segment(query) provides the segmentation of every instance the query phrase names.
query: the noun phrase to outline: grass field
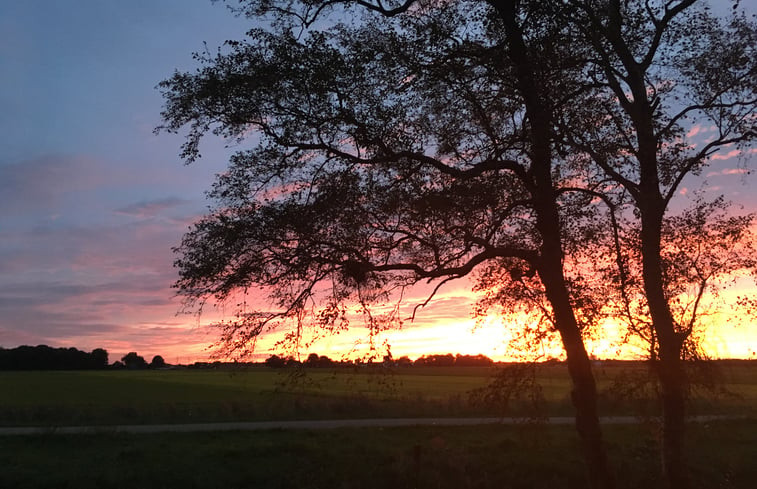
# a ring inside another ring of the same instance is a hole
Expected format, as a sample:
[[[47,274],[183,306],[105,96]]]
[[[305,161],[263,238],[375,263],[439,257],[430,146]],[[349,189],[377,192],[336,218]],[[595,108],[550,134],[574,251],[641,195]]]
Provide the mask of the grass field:
[[[573,427],[533,423],[525,419],[518,425],[310,430],[138,435],[125,434],[10,436],[0,437],[0,488],[258,488],[562,488],[585,487],[582,461]],[[69,372],[0,372],[0,425],[75,425],[248,420],[525,414],[530,407],[525,399],[504,407],[472,405],[469,393],[490,383],[493,371],[487,368],[411,368],[392,372],[311,370],[304,377],[265,368],[237,370],[200,370]],[[720,386],[728,393],[706,391],[692,402],[693,413],[728,413],[746,415],[746,419],[691,424],[687,443],[695,488],[753,488],[757,472],[757,364],[742,362],[721,364]],[[659,425],[651,418],[635,425],[605,427],[612,464],[620,488],[660,488]],[[645,375],[641,366],[609,364],[596,368],[602,395],[603,414],[634,414],[654,412],[654,402],[625,399],[617,390],[606,390],[614,384],[626,387]],[[569,382],[563,365],[541,366],[535,373],[543,392],[542,415],[570,414]]]
[[[228,489],[239,488],[434,488],[438,489],[493,488],[585,488],[583,467],[574,430],[568,426],[542,426],[526,424],[519,426],[428,427],[379,429],[355,429],[145,435],[99,435],[12,437],[0,438],[0,488],[72,488],[83,489],[136,488]],[[753,421],[723,422],[691,426],[689,438],[693,488],[753,488],[757,475],[757,422]],[[647,425],[607,426],[606,437],[619,488],[661,488],[657,432]]]
[[[569,381],[563,364],[538,367],[536,376],[544,397],[536,407],[526,399],[512,399],[507,406],[472,402],[471,392],[489,384],[495,369],[483,367],[429,367],[386,370],[310,369],[300,376],[291,370],[273,370],[266,367],[225,370],[0,372],[0,426],[122,424],[209,421],[391,417],[510,415],[534,414],[534,408],[544,415],[570,415]],[[742,362],[722,365],[718,392],[706,391],[693,398],[691,410],[695,414],[757,414],[757,365]],[[602,414],[655,414],[655,403],[644,397],[629,399],[610,387],[614,383],[626,387],[645,374],[641,365],[607,364],[596,369],[602,397]]]

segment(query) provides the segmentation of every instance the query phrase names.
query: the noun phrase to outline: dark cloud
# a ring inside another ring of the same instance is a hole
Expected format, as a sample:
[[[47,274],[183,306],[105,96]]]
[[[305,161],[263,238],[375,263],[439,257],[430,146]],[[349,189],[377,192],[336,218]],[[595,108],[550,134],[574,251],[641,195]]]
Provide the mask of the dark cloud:
[[[150,281],[135,279],[134,280],[94,285],[84,285],[72,283],[50,283],[44,282],[20,284],[16,283],[0,284],[0,306],[17,301],[22,301],[27,304],[36,305],[48,305],[73,300],[82,300],[82,298],[90,296],[99,297],[115,294],[122,296],[145,295],[153,296],[157,293],[164,293],[167,297],[171,294],[164,285]],[[110,305],[114,301],[107,301]],[[159,303],[165,304],[166,300]]]
[[[100,311],[94,310],[87,312],[79,310],[70,310],[60,304],[57,308],[45,306],[26,307],[22,308],[4,307],[0,310],[2,317],[0,321],[0,331],[21,331],[29,338],[36,338],[39,343],[45,342],[59,344],[61,339],[73,336],[79,336],[83,334],[97,336],[116,333],[123,328],[116,317],[110,317]],[[4,341],[0,339],[5,346],[16,346]]]
[[[146,218],[153,217],[165,211],[182,205],[191,203],[191,201],[174,197],[169,197],[167,198],[140,202],[129,205],[116,210],[117,213],[141,218]]]

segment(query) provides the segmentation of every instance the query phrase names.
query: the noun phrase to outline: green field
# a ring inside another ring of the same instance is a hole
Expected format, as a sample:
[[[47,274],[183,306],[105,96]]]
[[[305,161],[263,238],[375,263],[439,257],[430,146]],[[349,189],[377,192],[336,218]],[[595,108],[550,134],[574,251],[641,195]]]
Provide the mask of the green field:
[[[510,488],[555,489],[586,487],[582,462],[573,428],[567,426],[523,426],[422,427],[381,429],[372,428],[317,431],[301,430],[277,430],[253,432],[140,435],[101,435],[10,437],[0,438],[0,488],[69,488],[84,489],[135,488],[146,489],[177,488],[185,489],[282,488],[403,488],[466,489]],[[722,422],[705,425],[691,425],[689,441],[693,488],[753,488],[757,475],[757,421]],[[661,488],[657,432],[644,425],[610,426],[606,430],[610,456],[620,489]]]
[[[495,371],[488,368],[431,368],[339,370],[311,369],[303,375],[259,367],[233,370],[103,371],[57,372],[0,372],[0,425],[92,425],[245,420],[496,415],[523,415],[521,424],[457,427],[378,428],[135,435],[124,434],[0,436],[0,488],[284,488],[562,488],[585,487],[582,461],[573,427],[533,423],[526,414],[534,414],[528,399],[516,399],[507,406],[484,406],[471,402],[471,391],[489,384]],[[721,363],[718,389],[701,391],[692,402],[691,413],[744,414],[744,419],[690,424],[688,447],[694,488],[753,488],[757,475],[757,366],[749,362]],[[605,426],[612,465],[620,488],[660,488],[659,425],[650,418],[638,424]],[[656,404],[648,399],[628,399],[610,385],[627,387],[647,374],[640,365],[608,364],[597,366],[603,414],[654,414]],[[563,365],[540,366],[535,374],[545,396],[538,409],[542,415],[570,415],[568,379]]]
[[[569,382],[564,365],[539,366],[535,376],[544,398],[535,404],[529,400],[528,391],[512,398],[508,404],[475,402],[472,392],[489,384],[496,369],[481,367],[429,367],[397,369],[330,369],[274,370],[263,367],[211,370],[0,372],[0,426],[38,425],[88,425],[181,422],[390,417],[513,415],[570,415]],[[695,391],[690,410],[693,414],[757,414],[757,366],[748,362],[722,363],[716,390]],[[649,390],[628,398],[616,386],[626,387],[646,375],[643,366],[630,364],[606,364],[596,368],[601,394],[602,414],[656,414],[656,405]]]

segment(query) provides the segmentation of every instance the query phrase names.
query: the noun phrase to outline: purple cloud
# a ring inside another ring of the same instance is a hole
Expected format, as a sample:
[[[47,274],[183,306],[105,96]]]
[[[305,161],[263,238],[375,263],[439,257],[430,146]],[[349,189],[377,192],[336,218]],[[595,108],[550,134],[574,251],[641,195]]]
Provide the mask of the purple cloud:
[[[174,197],[139,202],[115,210],[116,213],[141,218],[151,218],[156,216],[167,210],[191,203],[191,201]]]
[[[104,176],[101,167],[92,159],[80,156],[46,156],[29,161],[0,165],[0,215],[13,215],[19,213],[27,214],[34,211],[54,212],[66,194],[95,188],[103,182]]]

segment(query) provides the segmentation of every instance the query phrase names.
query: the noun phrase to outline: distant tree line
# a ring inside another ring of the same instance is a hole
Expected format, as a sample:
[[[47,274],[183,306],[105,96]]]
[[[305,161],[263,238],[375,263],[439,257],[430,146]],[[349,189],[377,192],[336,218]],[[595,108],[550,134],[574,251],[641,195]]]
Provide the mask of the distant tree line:
[[[489,366],[494,364],[493,360],[486,356],[481,354],[475,355],[462,355],[458,354],[454,356],[451,354],[440,355],[434,355],[422,356],[414,361],[412,365],[435,366]]]
[[[0,348],[0,370],[81,370],[104,369],[108,367],[108,352],[101,348],[97,348],[88,353],[73,347],[67,348],[55,348],[44,345],[36,346],[21,346],[10,349]]]
[[[137,370],[148,369],[161,369],[170,367],[161,355],[155,355],[149,363],[136,352],[130,352],[112,364],[108,364],[108,353],[105,349],[97,348],[88,353],[73,347],[65,348],[55,348],[45,345],[21,346],[9,349],[0,347],[0,370],[72,370],[119,369]],[[300,366],[317,368],[366,365],[399,367],[420,366],[491,366],[495,362],[485,355],[437,354],[422,356],[413,361],[407,355],[396,359],[386,355],[381,361],[345,360],[333,360],[327,356],[310,353],[303,362],[291,356],[285,357],[273,354],[264,361],[265,366],[273,368]],[[229,365],[219,361],[211,362],[196,362],[186,367],[203,369],[224,367]],[[236,366],[247,365],[234,362]]]
[[[158,369],[168,367],[162,356],[156,355],[149,364],[143,357],[134,352],[129,352],[120,359],[109,366],[108,359],[108,353],[105,349],[97,348],[88,353],[73,347],[65,348],[55,348],[45,345],[37,346],[20,346],[15,348],[7,349],[0,347],[0,370],[84,370],[107,369],[128,369],[132,370],[147,369]]]
[[[129,352],[121,358],[121,360],[114,363],[112,367],[116,369],[143,370],[141,369],[159,369],[169,367],[161,355],[155,355],[149,365],[146,360],[136,352]]]
[[[386,355],[381,362],[367,362],[348,360],[332,360],[327,356],[311,353],[303,362],[291,356],[283,357],[274,354],[267,358],[264,363],[271,368],[281,368],[294,366],[317,367],[352,366],[366,364],[379,364],[385,366],[407,367],[412,366],[458,366],[462,367],[475,366],[490,366],[494,364],[493,360],[483,354],[473,355],[467,355],[437,354],[422,356],[413,361],[407,355],[396,359]]]

